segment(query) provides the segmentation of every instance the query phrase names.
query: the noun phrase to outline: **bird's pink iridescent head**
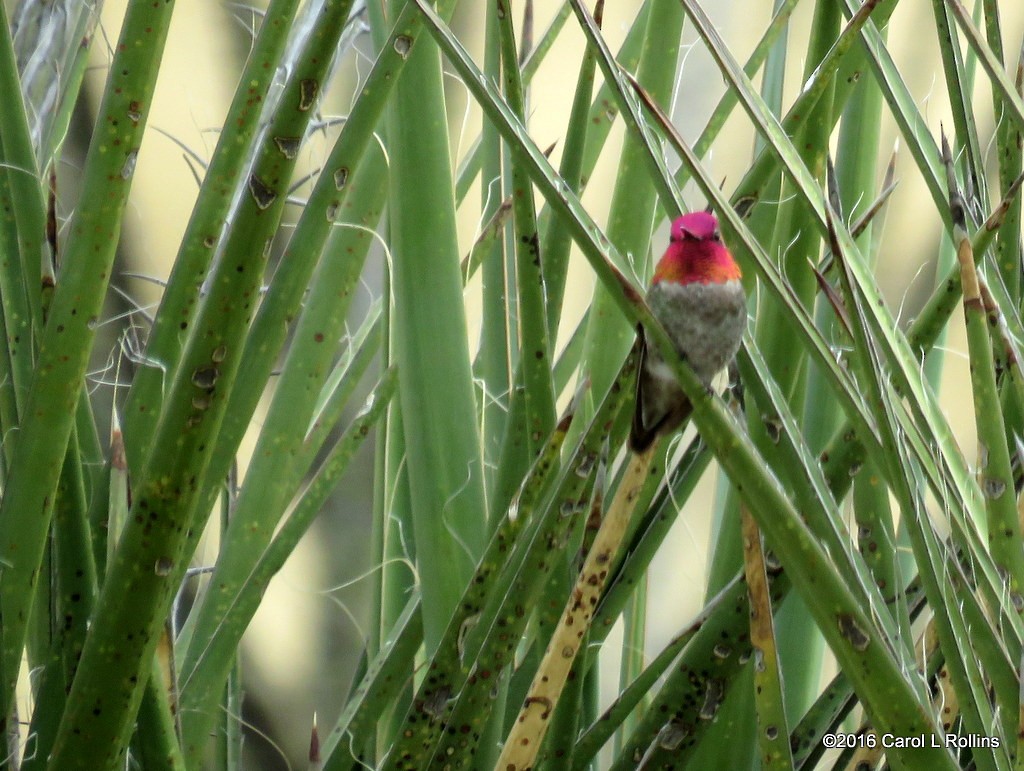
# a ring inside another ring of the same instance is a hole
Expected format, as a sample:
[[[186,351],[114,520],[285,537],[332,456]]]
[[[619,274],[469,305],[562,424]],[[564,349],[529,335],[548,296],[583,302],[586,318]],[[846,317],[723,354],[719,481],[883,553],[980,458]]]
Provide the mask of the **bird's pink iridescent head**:
[[[717,218],[712,213],[700,211],[681,215],[672,224],[669,245],[656,268],[652,283],[656,284],[662,281],[670,281],[684,285],[694,283],[720,283],[741,278],[741,271],[721,239]]]

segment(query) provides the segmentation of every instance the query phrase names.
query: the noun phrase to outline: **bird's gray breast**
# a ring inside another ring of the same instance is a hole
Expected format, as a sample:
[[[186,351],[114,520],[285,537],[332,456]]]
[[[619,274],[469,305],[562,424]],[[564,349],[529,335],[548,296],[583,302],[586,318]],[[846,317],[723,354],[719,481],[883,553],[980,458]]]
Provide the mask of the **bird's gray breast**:
[[[667,281],[662,281],[652,286],[647,295],[647,301],[653,312],[665,328],[681,356],[685,358],[698,376],[707,384],[728,364],[737,351],[747,320],[745,298],[741,284],[737,279],[722,283],[693,283],[685,285]],[[654,360],[648,362],[652,367],[664,366],[658,353],[652,349],[648,353]]]

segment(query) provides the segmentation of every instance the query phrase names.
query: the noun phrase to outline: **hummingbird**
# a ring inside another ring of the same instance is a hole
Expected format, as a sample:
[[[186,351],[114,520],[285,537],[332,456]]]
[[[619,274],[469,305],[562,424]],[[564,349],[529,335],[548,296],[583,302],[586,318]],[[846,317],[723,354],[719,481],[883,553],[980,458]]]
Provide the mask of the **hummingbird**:
[[[646,299],[653,314],[663,326],[678,352],[705,386],[732,360],[738,349],[747,321],[745,296],[741,281],[741,270],[722,241],[718,221],[709,211],[683,214],[672,222],[669,245],[656,267]],[[672,371],[655,348],[647,346],[641,325],[638,329],[638,343],[641,351],[634,417],[630,437],[630,447],[638,454],[646,451],[659,436],[671,433],[689,416],[692,407]]]

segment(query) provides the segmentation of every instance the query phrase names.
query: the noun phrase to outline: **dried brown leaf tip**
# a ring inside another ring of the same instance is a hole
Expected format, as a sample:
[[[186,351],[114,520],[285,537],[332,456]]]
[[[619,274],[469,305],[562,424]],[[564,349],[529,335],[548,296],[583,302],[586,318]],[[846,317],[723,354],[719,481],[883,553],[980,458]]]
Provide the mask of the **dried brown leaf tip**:
[[[828,201],[834,212],[842,218],[842,205],[836,172],[831,155],[829,154],[826,159],[827,172],[826,178]]]
[[[309,760],[309,771],[320,771],[323,767],[320,748],[320,741],[318,733],[318,724],[316,712],[314,713],[311,731],[308,760]]]
[[[957,184],[953,159],[950,144],[943,128],[941,132],[941,145],[942,159],[945,166],[951,219],[955,228],[966,230],[966,208],[964,199]]]
[[[850,322],[843,300],[826,278],[822,272],[812,266],[813,271],[820,289],[832,307],[836,315],[848,334],[852,334]]]

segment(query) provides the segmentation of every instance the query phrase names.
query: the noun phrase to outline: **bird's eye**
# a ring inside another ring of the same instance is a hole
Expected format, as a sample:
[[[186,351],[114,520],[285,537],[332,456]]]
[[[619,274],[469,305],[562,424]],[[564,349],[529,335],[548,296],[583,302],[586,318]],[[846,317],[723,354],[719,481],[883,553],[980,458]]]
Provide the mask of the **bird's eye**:
[[[716,229],[712,234],[711,236],[711,240],[717,242],[721,241],[721,235],[720,231]]]

